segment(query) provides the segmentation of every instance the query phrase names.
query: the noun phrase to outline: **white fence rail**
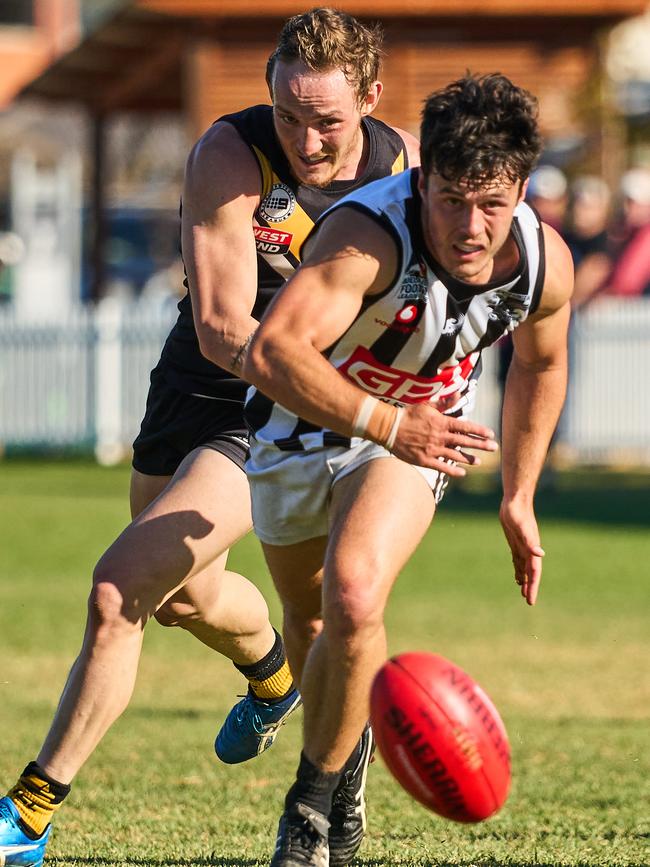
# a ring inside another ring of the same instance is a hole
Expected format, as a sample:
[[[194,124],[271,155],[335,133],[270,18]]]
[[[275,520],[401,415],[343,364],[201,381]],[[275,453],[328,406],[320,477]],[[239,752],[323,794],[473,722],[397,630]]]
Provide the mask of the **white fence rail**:
[[[21,323],[10,311],[0,311],[0,443],[6,448],[93,448],[100,461],[110,463],[126,455],[137,432],[143,414],[151,369],[158,359],[163,342],[177,315],[175,304],[127,304],[109,298],[96,309],[78,307],[54,324]]]
[[[597,463],[634,463],[650,465],[650,298],[624,300],[606,299],[593,304],[575,320],[572,336],[572,375],[564,422],[563,443],[579,461]]]
[[[112,462],[127,455],[143,414],[150,373],[176,314],[175,304],[126,304],[110,298],[96,309],[78,307],[55,323],[29,324],[18,321],[9,310],[0,311],[0,445],[6,448],[93,448],[100,462]],[[572,333],[572,369],[569,396],[557,443],[577,463],[630,463],[650,465],[650,299],[623,301],[600,301],[575,318]],[[478,391],[476,418],[498,428],[500,394],[496,376],[496,353],[488,351],[484,357],[485,370]]]

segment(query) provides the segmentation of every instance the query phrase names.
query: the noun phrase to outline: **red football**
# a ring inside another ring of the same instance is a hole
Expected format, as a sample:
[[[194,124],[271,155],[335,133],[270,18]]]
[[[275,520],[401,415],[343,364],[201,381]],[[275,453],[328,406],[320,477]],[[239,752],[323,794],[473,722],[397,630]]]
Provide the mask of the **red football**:
[[[371,722],[379,750],[389,769],[404,788],[422,804],[442,816],[460,822],[476,822],[486,819],[500,809],[507,797],[511,779],[509,742],[504,725],[494,705],[478,684],[464,671],[442,656],[425,653],[405,653],[388,660],[376,675],[371,692]]]

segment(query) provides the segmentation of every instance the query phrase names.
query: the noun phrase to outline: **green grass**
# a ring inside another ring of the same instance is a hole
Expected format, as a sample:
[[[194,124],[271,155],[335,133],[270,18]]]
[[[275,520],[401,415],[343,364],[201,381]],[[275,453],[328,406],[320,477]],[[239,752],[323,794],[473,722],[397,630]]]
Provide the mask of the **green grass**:
[[[377,760],[369,779],[370,829],[358,865],[437,865],[618,867],[650,864],[649,636],[650,478],[587,474],[559,476],[557,489],[541,494],[538,509],[547,558],[539,606],[529,610],[517,594],[496,514],[498,499],[484,475],[475,486],[451,493],[418,552],[400,578],[390,602],[388,623],[391,652],[428,649],[451,657],[479,680],[499,707],[508,728],[513,750],[513,790],[506,806],[493,820],[470,827],[443,821],[411,801]],[[132,704],[84,768],[57,820],[48,860],[53,865],[267,865],[283,796],[295,770],[300,740],[300,722],[293,720],[271,752],[239,768],[220,765],[211,753],[214,733],[243,683],[230,665],[178,630],[164,630],[154,623],[148,630],[137,689]],[[81,641],[87,591],[94,562],[127,521],[128,469],[103,469],[82,462],[38,463],[10,461],[0,465],[0,667],[1,779],[7,787],[40,746],[66,675]],[[264,587],[277,623],[280,613],[257,545],[251,537],[238,546],[230,562]]]

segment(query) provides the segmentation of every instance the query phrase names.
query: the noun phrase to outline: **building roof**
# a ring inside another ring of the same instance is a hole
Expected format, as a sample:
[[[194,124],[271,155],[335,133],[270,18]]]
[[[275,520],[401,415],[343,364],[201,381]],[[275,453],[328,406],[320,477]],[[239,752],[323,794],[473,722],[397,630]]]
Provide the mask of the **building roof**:
[[[196,24],[192,19],[178,18],[129,6],[120,10],[69,52],[56,61],[21,92],[20,96],[34,96],[51,100],[70,100],[79,102],[98,113],[119,109],[159,110],[179,108],[182,102],[181,61],[184,46]]]
[[[267,43],[275,37],[284,19],[310,5],[292,0],[133,0],[23,89],[20,96],[34,96],[52,100],[74,100],[97,114],[118,110],[156,111],[182,109],[187,94],[183,59],[187,45],[213,40]],[[478,21],[491,20],[499,28],[515,21],[525,21],[526,29],[531,30],[531,17],[542,25],[560,17],[569,30],[579,27],[588,33],[642,11],[646,0],[525,0],[462,0],[382,0],[350,0],[335,4],[356,16],[383,20],[388,26],[400,23],[417,33],[417,22],[466,22],[476,27]]]

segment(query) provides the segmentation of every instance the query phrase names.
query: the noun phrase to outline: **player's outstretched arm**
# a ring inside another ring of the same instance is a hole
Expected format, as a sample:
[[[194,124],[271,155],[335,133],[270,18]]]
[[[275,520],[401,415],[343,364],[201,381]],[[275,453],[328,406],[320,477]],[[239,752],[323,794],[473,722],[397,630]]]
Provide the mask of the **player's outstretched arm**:
[[[363,416],[363,436],[391,448],[397,456],[408,462],[429,466],[452,475],[464,475],[466,467],[478,462],[476,458],[457,449],[495,450],[494,434],[486,428],[471,422],[445,416],[428,403],[402,409],[396,437],[392,437],[396,408],[371,398],[361,389],[342,376],[322,355],[347,329],[355,319],[365,295],[383,291],[395,280],[398,266],[398,255],[394,240],[374,219],[342,207],[325,220],[299,269],[276,296],[252,342],[244,370],[244,377],[267,395],[304,419],[346,435],[360,434],[359,425]],[[369,410],[365,415],[361,408],[367,400]],[[354,226],[353,241],[350,237],[350,225]]]
[[[541,579],[543,551],[533,505],[535,490],[564,401],[567,381],[567,338],[573,282],[573,266],[568,248],[554,230],[544,225],[547,271],[539,309],[513,333],[514,355],[508,375],[504,397],[502,427],[502,469],[504,493],[500,511],[500,518],[512,555],[515,579],[529,606],[536,602]]]
[[[182,202],[182,250],[192,301],[193,313],[201,351],[210,361],[236,374],[240,374],[244,355],[251,337],[258,324],[250,315],[255,300],[257,268],[252,219],[259,202],[261,181],[258,166],[251,152],[230,124],[221,122],[211,127],[195,145],[187,161]]]

